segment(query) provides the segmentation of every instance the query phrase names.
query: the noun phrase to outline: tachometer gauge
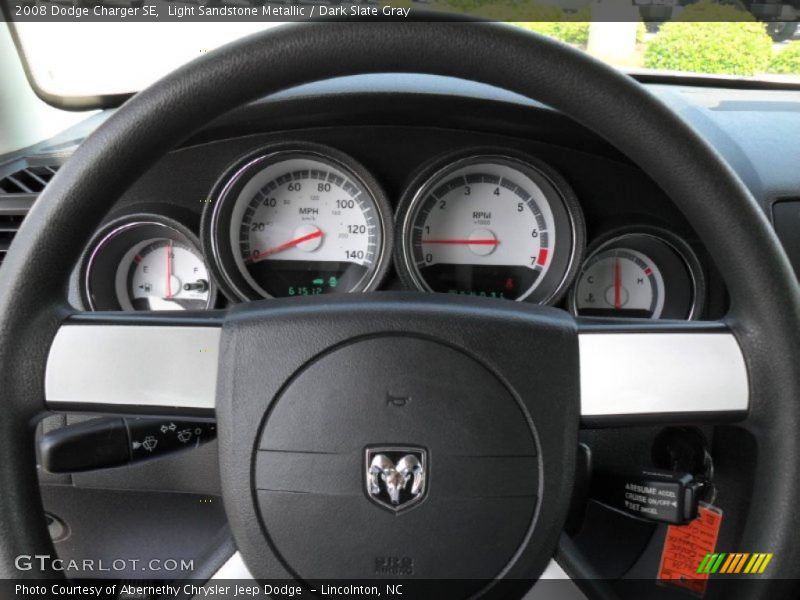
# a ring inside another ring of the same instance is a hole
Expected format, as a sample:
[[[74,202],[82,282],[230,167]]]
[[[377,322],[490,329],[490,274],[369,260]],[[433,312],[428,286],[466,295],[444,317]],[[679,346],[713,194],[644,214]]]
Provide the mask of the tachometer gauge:
[[[201,253],[193,235],[181,225],[163,217],[148,215],[136,215],[111,223],[100,232],[91,246],[83,273],[83,285],[84,299],[93,310],[193,310],[210,308],[214,304],[216,292]]]
[[[266,149],[237,163],[218,185],[204,217],[204,241],[229,292],[240,300],[366,291],[375,289],[386,270],[391,242],[390,209],[381,188],[357,162],[333,149],[309,144],[292,144]]]
[[[481,154],[449,161],[444,166],[423,174],[411,187],[400,207],[401,239],[398,248],[398,264],[401,274],[410,286],[426,291],[552,303],[557,299],[577,267],[575,258],[583,249],[583,223],[578,206],[568,185],[553,171],[532,158],[490,154]]]
[[[618,236],[598,245],[590,254],[582,267],[570,296],[570,307],[573,313],[579,316],[653,319],[664,318],[683,319],[698,318],[702,306],[703,276],[697,260],[688,245],[664,231],[657,235],[646,233],[632,233]]]

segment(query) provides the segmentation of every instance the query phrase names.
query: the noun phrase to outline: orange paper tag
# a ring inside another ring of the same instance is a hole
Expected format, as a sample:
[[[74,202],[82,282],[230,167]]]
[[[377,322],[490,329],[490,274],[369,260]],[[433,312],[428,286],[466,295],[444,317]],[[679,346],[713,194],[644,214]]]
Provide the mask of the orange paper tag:
[[[679,587],[701,597],[705,594],[708,583],[709,573],[697,573],[698,567],[705,556],[714,552],[722,520],[722,511],[710,505],[704,505],[699,507],[698,518],[685,526],[670,525],[667,531],[657,578],[659,582]]]

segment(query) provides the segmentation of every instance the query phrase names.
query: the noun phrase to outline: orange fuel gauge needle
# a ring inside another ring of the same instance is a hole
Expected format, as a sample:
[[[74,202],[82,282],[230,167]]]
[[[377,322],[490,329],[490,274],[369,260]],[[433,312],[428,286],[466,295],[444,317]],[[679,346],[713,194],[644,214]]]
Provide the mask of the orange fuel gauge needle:
[[[165,248],[166,254],[166,298],[170,300],[173,296],[172,289],[172,254],[173,250],[172,241],[170,240],[168,244]]]

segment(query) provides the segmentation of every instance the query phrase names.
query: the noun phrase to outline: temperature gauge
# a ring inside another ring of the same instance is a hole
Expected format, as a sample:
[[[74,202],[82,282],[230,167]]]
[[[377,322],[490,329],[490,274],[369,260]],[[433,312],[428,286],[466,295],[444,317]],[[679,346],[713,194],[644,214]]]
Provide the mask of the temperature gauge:
[[[216,290],[193,234],[178,223],[161,217],[139,215],[111,223],[98,234],[92,244],[83,271],[84,299],[93,310],[199,310],[213,307],[216,296]]]
[[[703,290],[702,271],[690,247],[680,240],[662,237],[663,233],[658,236],[647,233],[628,234],[613,238],[595,248],[583,265],[570,295],[570,309],[578,316],[653,319],[686,319],[697,318],[701,309]]]
[[[657,318],[662,314],[664,303],[664,282],[660,270],[650,258],[638,251],[627,249],[610,249],[595,254],[586,264],[578,280],[575,300],[578,312],[585,316],[605,316],[643,318]]]

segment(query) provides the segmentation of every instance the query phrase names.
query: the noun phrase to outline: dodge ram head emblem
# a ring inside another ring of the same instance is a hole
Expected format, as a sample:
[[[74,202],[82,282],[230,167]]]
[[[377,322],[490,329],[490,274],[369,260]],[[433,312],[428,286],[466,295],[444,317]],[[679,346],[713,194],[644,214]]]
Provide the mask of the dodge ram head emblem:
[[[366,489],[368,497],[377,504],[392,511],[399,511],[423,499],[426,489],[427,469],[426,450],[414,447],[383,447],[381,448],[369,448],[366,452]]]

